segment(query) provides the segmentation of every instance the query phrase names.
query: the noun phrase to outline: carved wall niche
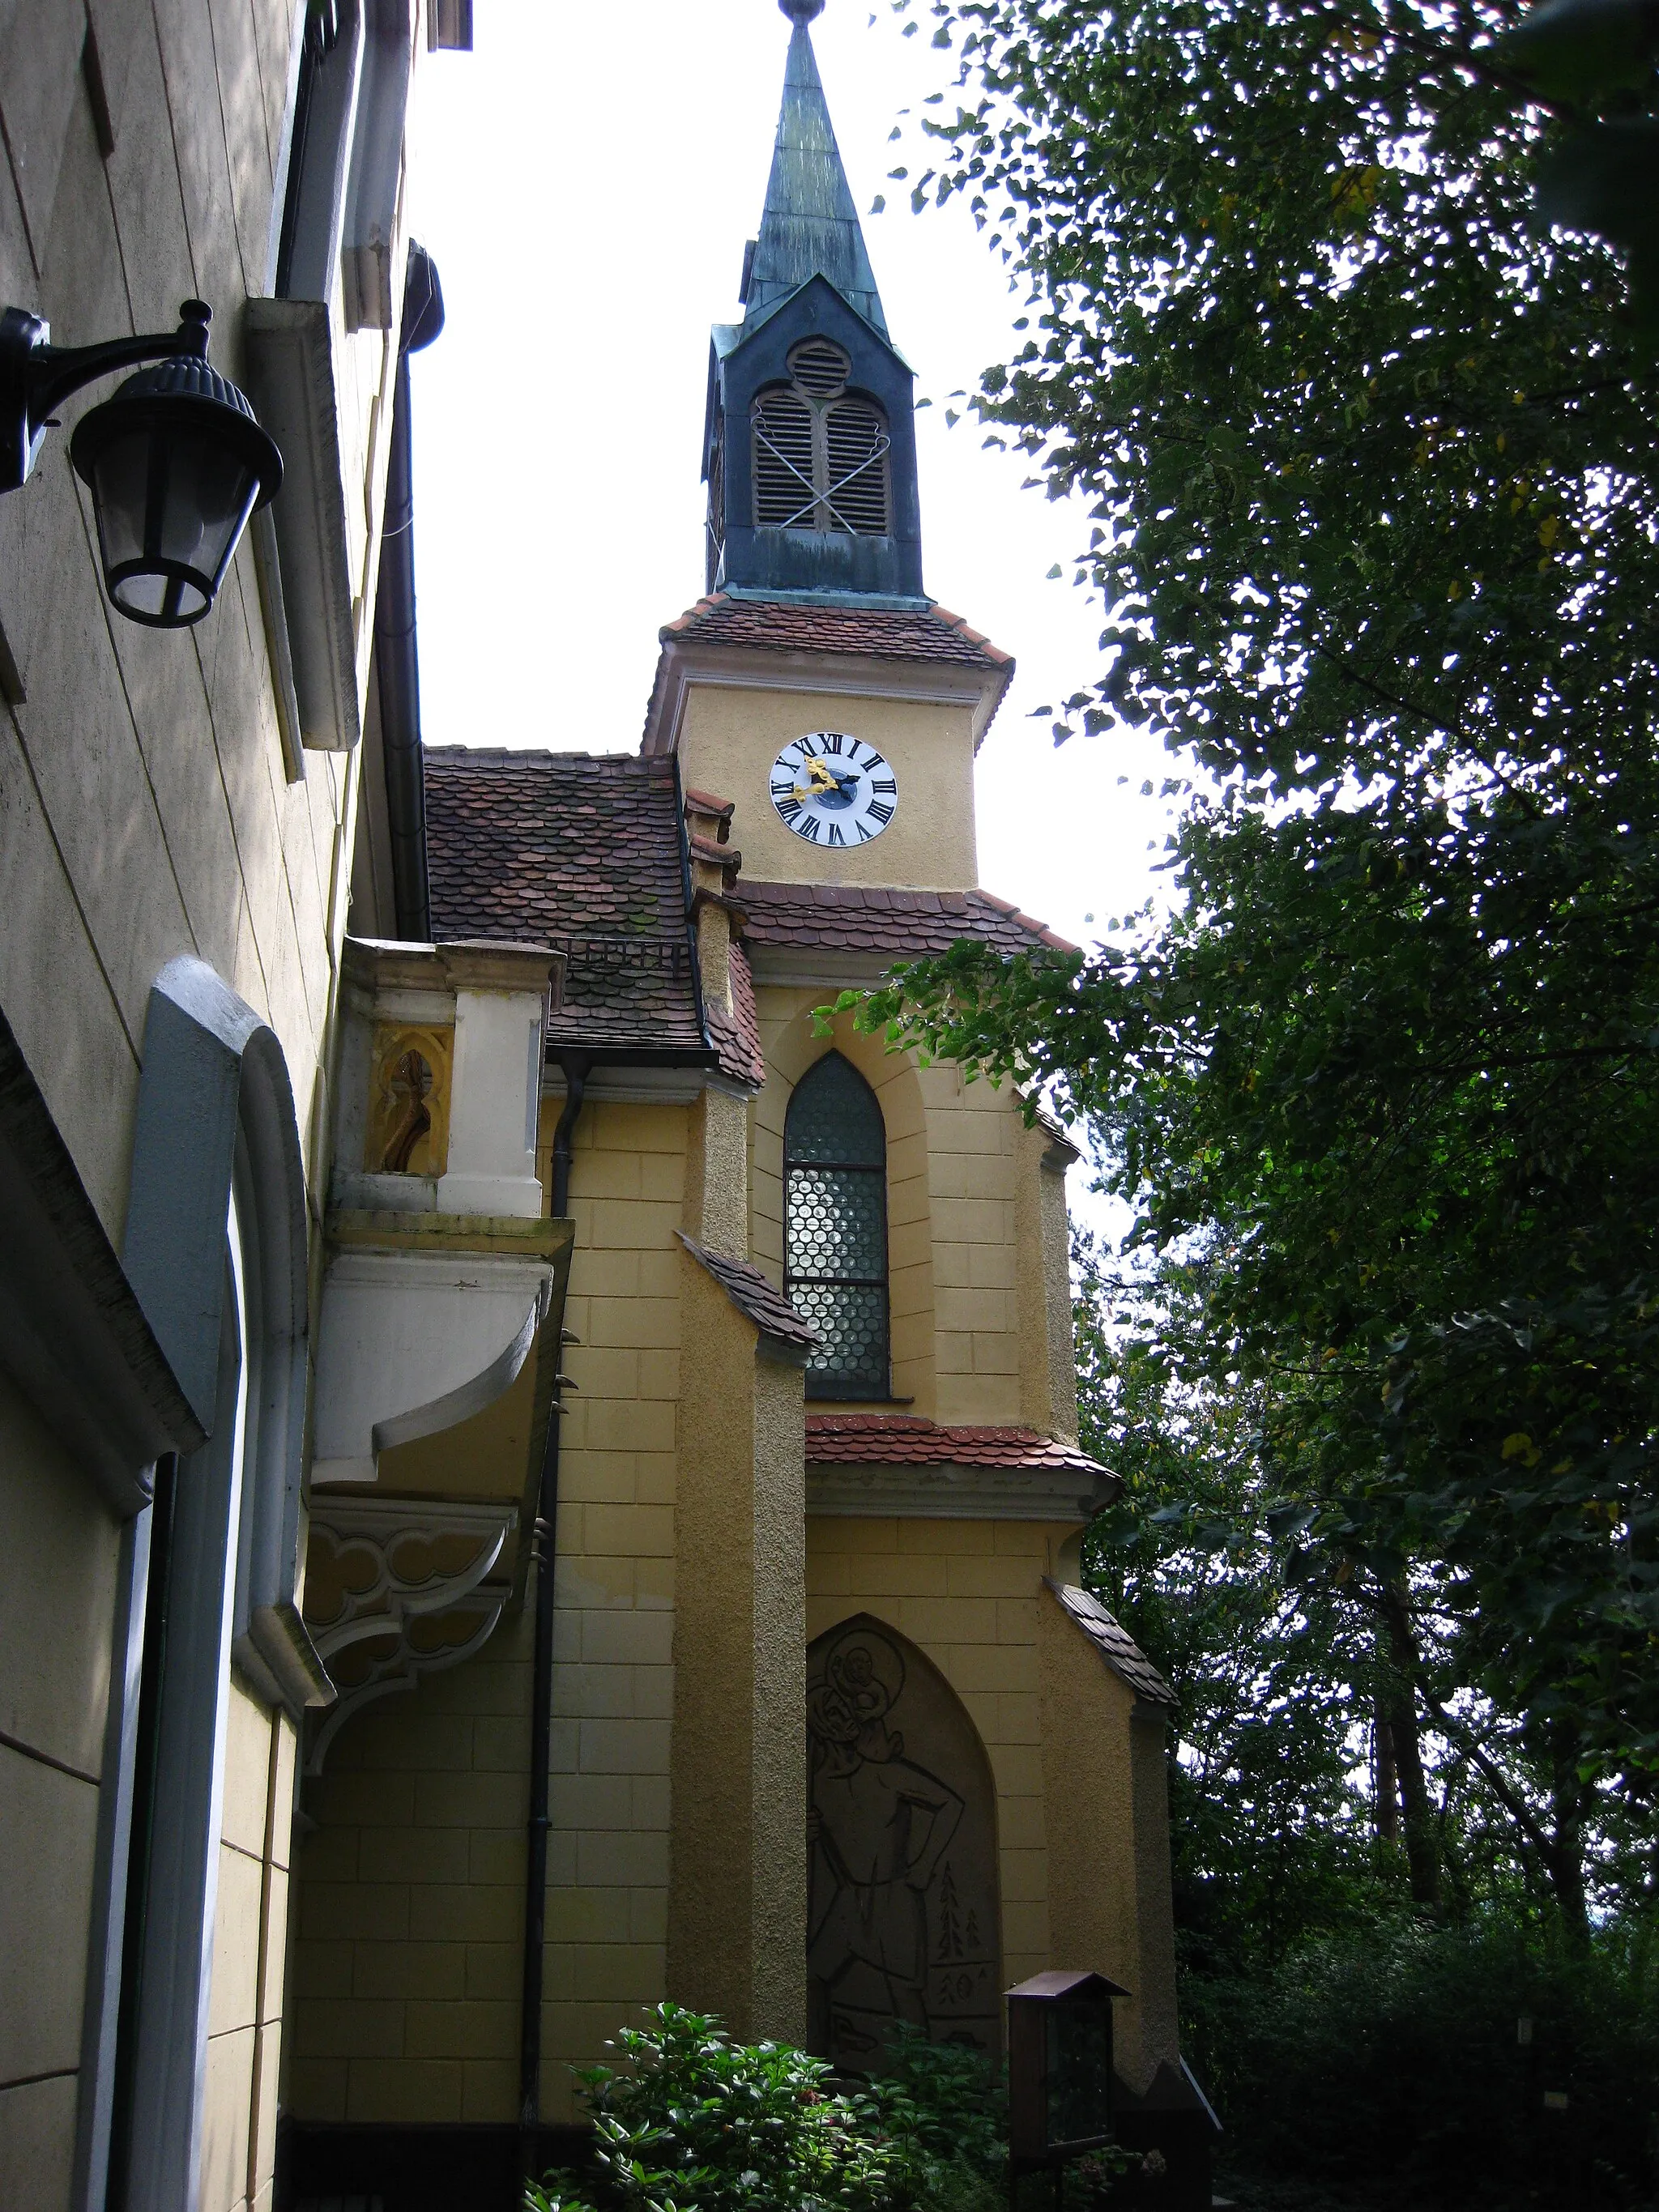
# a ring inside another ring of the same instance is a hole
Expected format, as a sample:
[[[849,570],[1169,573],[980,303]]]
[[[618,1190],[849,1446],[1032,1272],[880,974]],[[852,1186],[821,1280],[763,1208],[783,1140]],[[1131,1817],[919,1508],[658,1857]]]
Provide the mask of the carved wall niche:
[[[914,1644],[867,1614],[830,1629],[809,1647],[807,1702],[809,1746],[809,2043],[843,2071],[877,2068],[893,2021],[908,2021],[935,2041],[966,2044],[997,2057],[1001,2040],[1000,1914],[994,1784],[975,1723],[945,1678]]]
[[[440,1176],[447,1170],[454,1036],[453,1026],[377,1023],[374,1026],[363,1167],[370,1174],[400,1173],[426,1176]]]

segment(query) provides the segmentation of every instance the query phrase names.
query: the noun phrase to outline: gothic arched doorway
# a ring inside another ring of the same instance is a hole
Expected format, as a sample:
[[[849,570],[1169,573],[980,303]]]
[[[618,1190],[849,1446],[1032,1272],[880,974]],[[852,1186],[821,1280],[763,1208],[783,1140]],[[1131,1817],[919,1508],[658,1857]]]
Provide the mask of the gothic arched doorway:
[[[944,1676],[914,1644],[869,1615],[858,1615],[819,1636],[808,1650],[809,1813],[808,1986],[810,2045],[846,2071],[877,2066],[891,2022],[907,2020],[936,2041],[968,2044],[995,2057],[1000,2048],[1000,1957],[994,1786],[975,1726]]]

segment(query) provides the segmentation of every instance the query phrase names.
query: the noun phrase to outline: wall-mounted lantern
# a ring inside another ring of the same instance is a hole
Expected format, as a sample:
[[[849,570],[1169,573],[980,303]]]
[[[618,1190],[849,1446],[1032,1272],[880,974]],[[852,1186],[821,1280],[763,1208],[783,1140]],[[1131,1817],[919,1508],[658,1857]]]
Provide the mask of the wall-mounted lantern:
[[[188,625],[207,614],[250,514],[274,497],[282,483],[282,456],[241,392],[207,363],[210,308],[198,301],[186,301],[177,333],[140,336],[82,348],[54,348],[46,322],[17,308],[0,313],[0,493],[18,488],[27,479],[57,407],[91,381],[135,363],[153,362],[82,419],[71,440],[70,459],[94,496],[106,589],[116,610],[137,623],[164,629]]]
[[[1111,2140],[1112,1999],[1129,1993],[1097,1972],[1050,1971],[1037,1975],[1007,1991],[1010,2152],[1015,2171],[1058,2166],[1101,2147]]]

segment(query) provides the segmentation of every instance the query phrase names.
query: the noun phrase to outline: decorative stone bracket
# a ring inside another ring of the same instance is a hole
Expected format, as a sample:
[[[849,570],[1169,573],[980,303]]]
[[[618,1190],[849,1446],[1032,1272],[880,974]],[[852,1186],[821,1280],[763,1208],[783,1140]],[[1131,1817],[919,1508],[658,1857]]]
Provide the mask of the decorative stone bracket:
[[[422,1247],[395,1243],[396,1232],[376,1218],[335,1217],[335,1228],[355,1226],[364,1241],[337,1251],[325,1276],[318,1347],[313,1478],[315,1484],[372,1483],[382,1451],[453,1426],[492,1402],[510,1387],[528,1358],[556,1295],[556,1268],[538,1259],[438,1243]],[[474,1224],[480,1237],[499,1224],[487,1219]]]
[[[306,1593],[306,1619],[313,1640],[339,1690],[338,1700],[318,1724],[307,1762],[307,1772],[318,1775],[342,1726],[370,1702],[413,1688],[425,1675],[458,1665],[477,1651],[493,1632],[511,1589],[506,1580],[492,1580],[519,1516],[511,1505],[466,1505],[434,1499],[346,1495],[317,1500],[312,1512]]]

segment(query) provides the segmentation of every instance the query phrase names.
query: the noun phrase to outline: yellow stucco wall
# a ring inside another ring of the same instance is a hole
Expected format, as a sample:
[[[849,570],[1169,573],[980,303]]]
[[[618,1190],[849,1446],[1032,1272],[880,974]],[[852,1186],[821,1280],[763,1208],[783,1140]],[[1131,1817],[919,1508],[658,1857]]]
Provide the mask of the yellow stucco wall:
[[[1049,1802],[1051,1932],[1056,1965],[1091,1968],[1106,1974],[1130,1992],[1115,2009],[1115,2063],[1131,2088],[1143,2092],[1161,2061],[1178,2058],[1164,1716],[1160,1710],[1140,1705],[1131,1688],[1103,1664],[1099,1653],[1046,1589],[1036,1608],[1046,1794]]]
[[[751,1220],[755,1261],[781,1285],[784,1265],[783,1132],[790,1093],[802,1075],[833,1044],[875,1089],[885,1122],[894,1395],[914,1399],[915,1413],[946,1424],[1018,1425],[1075,1432],[1063,1182],[1038,1166],[1045,1140],[1026,1129],[1012,1089],[964,1081],[951,1064],[918,1067],[912,1054],[888,1051],[880,1038],[859,1034],[848,1014],[835,1018],[831,1038],[818,1036],[813,1013],[827,995],[822,988],[765,986],[756,995],[769,1081],[752,1109]]]
[[[805,1892],[804,1505],[800,1370],[757,1354],[757,1330],[701,1265],[687,1254],[682,1267],[683,1315],[697,1356],[685,1368],[676,1516],[678,1576],[667,1989],[681,2002],[720,2014],[738,2034],[799,2040],[805,2032]]]
[[[543,2115],[572,2116],[571,2063],[592,2063],[617,2026],[664,1995],[669,1848],[669,1740],[672,1692],[674,1478],[681,1325],[679,1243],[687,1138],[687,1108],[596,1101],[586,1108],[575,1133],[570,1204],[576,1232],[565,1322],[578,1338],[562,1362],[576,1388],[567,1397],[561,1448],[544,2027]],[[317,1826],[300,1848],[301,1895],[290,2102],[298,2117],[317,2120],[506,2122],[515,2118],[530,1705],[531,1620],[526,1610],[509,1611],[481,1654],[349,1723],[302,1802]],[[560,1099],[544,1108],[539,1163],[545,1180]]]
[[[301,2118],[371,2122],[505,2119],[515,2110],[530,1679],[530,1621],[523,1610],[504,1620],[487,1647],[463,1667],[429,1677],[411,1694],[371,1705],[338,1735],[323,1775],[306,1781],[301,1802],[310,1823],[296,1850],[299,1922],[293,1958],[291,2051],[286,2102]]]
[[[731,842],[742,851],[744,874],[759,879],[964,889],[978,881],[972,791],[972,708],[968,704],[836,691],[791,690],[698,683],[690,690],[679,736],[678,756],[685,785],[735,803]],[[895,817],[876,840],[854,850],[823,852],[792,834],[775,814],[769,795],[769,771],[780,750],[795,738],[822,729],[839,731],[877,749],[892,763],[900,791]]]

